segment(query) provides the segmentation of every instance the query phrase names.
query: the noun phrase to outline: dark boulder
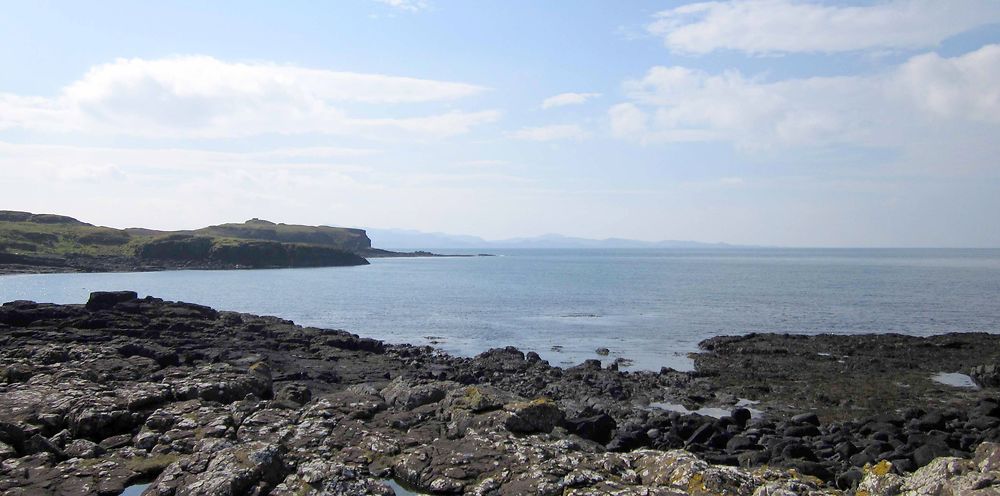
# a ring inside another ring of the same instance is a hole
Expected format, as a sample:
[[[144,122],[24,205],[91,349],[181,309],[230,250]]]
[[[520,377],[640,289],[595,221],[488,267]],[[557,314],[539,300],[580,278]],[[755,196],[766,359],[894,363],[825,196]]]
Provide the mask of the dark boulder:
[[[969,375],[976,383],[982,387],[996,387],[1000,386],[1000,365],[994,364],[975,366],[973,367]]]
[[[754,439],[746,436],[733,436],[726,444],[726,451],[730,453],[735,453],[741,451],[761,449]]]
[[[0,421],[0,442],[7,444],[19,450],[23,449],[23,444],[26,437],[26,433],[22,427],[14,423],[4,421]]]
[[[605,413],[600,413],[594,416],[571,418],[566,420],[565,424],[568,431],[581,437],[595,441],[605,445],[611,440],[613,432],[617,427],[616,421],[611,417]]]
[[[935,412],[930,412],[924,415],[917,420],[916,427],[925,432],[933,430],[940,430],[945,428],[945,419],[941,412]]]
[[[836,445],[834,449],[835,453],[839,456],[841,460],[848,460],[852,456],[859,451],[858,447],[849,441],[844,441]]]
[[[991,398],[985,398],[978,401],[975,407],[972,408],[969,412],[969,417],[1000,417],[1000,403]]]
[[[919,468],[914,461],[910,458],[899,458],[895,459],[892,459],[893,468],[896,472],[901,474],[906,473],[912,472]]]
[[[642,427],[630,425],[618,429],[613,439],[608,443],[606,447],[609,451],[622,452],[629,451],[649,445],[650,440],[647,433]]]
[[[863,452],[852,455],[849,459],[850,464],[854,466],[861,467],[874,462],[874,456],[866,452]]]
[[[332,336],[325,338],[323,342],[325,345],[340,349],[352,351],[364,351],[374,353],[385,353],[385,347],[384,342],[369,338],[361,338],[352,334],[335,332],[331,331]]]
[[[179,356],[177,352],[154,343],[127,343],[118,347],[117,350],[120,355],[124,357],[138,356],[153,359],[162,367],[179,365]]]
[[[740,466],[745,468],[756,467],[768,464],[772,459],[770,452],[766,450],[761,450],[759,451],[747,451],[738,455],[738,458]]]
[[[715,426],[710,422],[706,422],[699,427],[690,435],[686,441],[686,445],[700,444],[708,441],[716,432]]]
[[[852,468],[838,475],[836,479],[836,485],[839,489],[847,491],[856,488],[863,478],[863,474],[861,470],[857,468]]]
[[[65,458],[63,451],[57,446],[49,440],[38,434],[33,434],[24,444],[24,452],[28,455],[43,453],[47,452],[56,455],[57,458]]]
[[[534,400],[509,404],[503,407],[509,414],[504,421],[504,425],[510,432],[527,434],[539,432],[547,433],[563,423],[565,415],[555,402],[547,398],[539,398]]]
[[[784,447],[781,452],[781,457],[787,460],[795,460],[795,459],[811,461],[817,461],[816,455],[811,448],[803,444],[795,443],[791,443]]]
[[[913,452],[912,458],[915,464],[919,467],[925,466],[936,458],[946,456],[951,456],[951,451],[947,446],[932,442],[919,447]]]
[[[735,424],[741,427],[741,428],[745,427],[750,420],[752,416],[750,410],[746,408],[735,408],[731,413],[731,417]]]
[[[787,437],[798,438],[815,436],[819,436],[821,433],[816,425],[808,424],[803,425],[793,425],[789,426],[784,429],[784,435]]]
[[[819,426],[820,422],[819,418],[817,414],[810,412],[794,415],[791,419],[792,422],[800,424],[810,424],[814,426]]]
[[[92,311],[112,309],[117,304],[138,299],[137,293],[133,291],[116,291],[112,292],[92,292],[86,305],[87,309]]]

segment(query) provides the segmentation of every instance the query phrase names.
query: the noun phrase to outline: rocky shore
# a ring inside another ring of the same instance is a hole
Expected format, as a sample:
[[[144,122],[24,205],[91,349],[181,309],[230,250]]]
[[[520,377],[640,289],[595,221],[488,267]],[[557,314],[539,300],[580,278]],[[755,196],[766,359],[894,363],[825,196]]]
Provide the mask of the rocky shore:
[[[0,253],[0,275],[13,274],[88,273],[115,272],[151,272],[171,270],[228,270],[274,268],[365,265],[369,263],[364,257],[352,253],[332,252],[320,253],[314,261],[304,265],[289,265],[282,263],[261,263],[249,259],[229,260],[207,258],[195,260],[160,258],[143,258],[132,256],[72,254],[57,256]],[[272,243],[262,243],[267,245],[259,248],[283,250],[287,249]]]
[[[94,293],[84,306],[11,301],[0,307],[0,494],[120,494],[127,487],[148,482],[144,495],[207,494],[393,494],[390,479],[420,492],[439,494],[724,494],[767,495],[824,494],[1000,494],[1000,423],[998,337],[986,334],[953,334],[924,338],[889,335],[811,337],[772,335],[715,338],[702,344],[695,371],[624,372],[594,360],[564,370],[513,348],[496,349],[471,358],[448,356],[430,348],[387,344],[340,331],[305,328],[279,318],[254,316],[123,293]],[[931,380],[938,371],[972,374],[981,388],[958,388]],[[717,417],[669,411],[664,403],[725,408]]]

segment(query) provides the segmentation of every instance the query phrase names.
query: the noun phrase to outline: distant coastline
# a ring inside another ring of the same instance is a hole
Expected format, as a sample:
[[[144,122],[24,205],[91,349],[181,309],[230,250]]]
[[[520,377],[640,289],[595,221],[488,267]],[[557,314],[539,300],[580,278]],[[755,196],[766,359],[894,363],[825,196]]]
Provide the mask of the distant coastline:
[[[0,211],[0,274],[83,272],[140,272],[189,269],[214,270],[350,266],[368,265],[367,257],[436,257],[441,255],[425,251],[400,252],[374,248],[364,229],[281,224],[255,218],[243,223],[222,224],[189,231],[164,231],[142,228],[118,229],[92,225],[68,216],[17,211]]]
[[[712,248],[725,249],[754,247],[747,245],[736,245],[720,242],[714,243],[680,240],[648,241],[618,238],[592,239],[551,234],[532,237],[523,237],[498,240],[487,240],[478,236],[461,235],[400,229],[388,229],[366,228],[366,233],[379,245],[401,250],[424,249],[481,249],[485,250],[500,249],[621,249],[644,248]]]

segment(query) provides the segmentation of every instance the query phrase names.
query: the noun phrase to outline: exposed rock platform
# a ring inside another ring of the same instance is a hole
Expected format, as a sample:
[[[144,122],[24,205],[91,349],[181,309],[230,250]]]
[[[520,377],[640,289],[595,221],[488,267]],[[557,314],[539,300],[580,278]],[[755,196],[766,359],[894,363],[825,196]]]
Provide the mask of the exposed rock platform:
[[[998,494],[1000,445],[1000,406],[992,389],[958,390],[912,384],[930,368],[957,363],[979,374],[984,385],[994,379],[996,338],[989,335],[954,335],[926,339],[870,338],[862,357],[883,346],[882,361],[846,360],[852,372],[835,375],[836,368],[802,372],[822,358],[810,346],[843,354],[836,337],[806,338],[796,344],[810,352],[771,352],[772,366],[787,372],[765,375],[761,349],[795,348],[778,335],[710,340],[695,372],[625,372],[603,367],[596,359],[566,370],[551,366],[536,355],[509,348],[492,350],[473,358],[447,356],[427,347],[388,345],[341,331],[304,328],[279,318],[252,316],[121,292],[93,294],[85,306],[11,302],[0,307],[0,494],[119,494],[126,486],[149,481],[148,495],[215,494],[393,494],[388,478],[429,494],[732,494],[755,495],[838,494],[860,488],[870,494],[913,493]],[[870,366],[888,368],[876,380],[893,381],[899,367],[913,372],[907,395],[856,385],[856,404],[833,404],[811,392],[864,375]],[[650,403],[672,399],[688,403],[727,405],[739,397],[757,400],[762,418],[741,407],[720,419],[650,408]],[[869,394],[886,394],[881,405],[866,399]],[[743,382],[731,370],[748,370]]]

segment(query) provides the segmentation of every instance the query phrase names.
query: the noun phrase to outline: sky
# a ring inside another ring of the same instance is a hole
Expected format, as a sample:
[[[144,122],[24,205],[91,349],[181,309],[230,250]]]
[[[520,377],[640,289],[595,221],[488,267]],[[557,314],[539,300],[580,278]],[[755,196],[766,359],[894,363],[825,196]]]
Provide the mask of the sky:
[[[258,217],[278,222],[403,229],[473,235],[494,239],[555,233],[592,238],[672,239],[782,246],[1000,247],[1000,0],[807,1],[803,0],[680,1],[342,0],[336,2],[172,1],[0,1],[0,209],[66,214],[102,226],[183,229]]]

